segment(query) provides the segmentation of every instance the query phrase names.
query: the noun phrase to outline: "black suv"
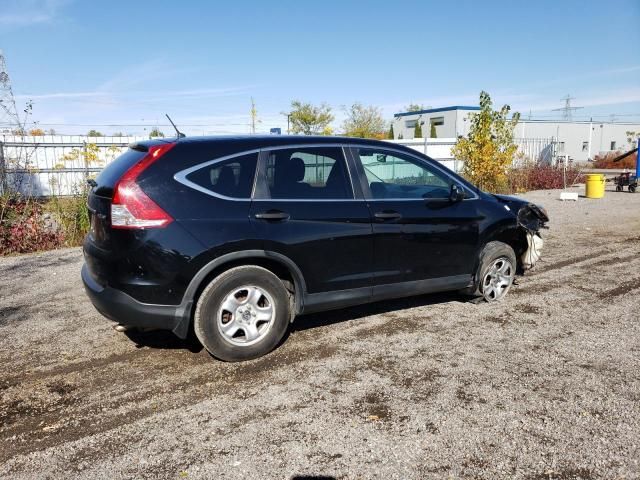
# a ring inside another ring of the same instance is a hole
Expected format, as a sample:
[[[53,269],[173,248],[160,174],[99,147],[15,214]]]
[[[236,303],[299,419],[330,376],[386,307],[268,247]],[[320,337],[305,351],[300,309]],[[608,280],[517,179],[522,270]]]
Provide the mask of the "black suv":
[[[92,227],[84,242],[85,263],[81,275],[90,300],[102,314],[124,326],[168,329],[185,339],[191,327],[205,348],[218,359],[234,361],[258,357],[277,347],[295,316],[379,300],[446,290],[459,290],[491,302],[502,298],[510,288],[516,271],[536,263],[542,242],[537,232],[548,219],[544,210],[520,199],[486,194],[434,160],[411,149],[388,142],[338,137],[272,136],[160,139],[134,144],[92,181],[88,202]]]

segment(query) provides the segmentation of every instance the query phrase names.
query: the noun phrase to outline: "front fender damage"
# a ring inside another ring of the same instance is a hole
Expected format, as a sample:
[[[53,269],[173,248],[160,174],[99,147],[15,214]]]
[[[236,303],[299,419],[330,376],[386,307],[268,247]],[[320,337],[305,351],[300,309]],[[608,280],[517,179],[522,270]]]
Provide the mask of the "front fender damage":
[[[532,203],[527,203],[520,207],[517,213],[517,218],[518,228],[524,232],[526,239],[527,246],[520,258],[522,268],[526,270],[530,269],[537,263],[540,258],[544,243],[539,230],[546,228],[546,224],[549,220],[548,215],[545,209]]]
[[[520,197],[495,194],[493,196],[509,211],[516,217],[517,233],[517,245],[516,252],[519,257],[520,267],[524,270],[530,269],[539,261],[544,243],[541,235],[540,230],[546,228],[546,224],[549,220],[548,214],[543,207],[527,201]]]

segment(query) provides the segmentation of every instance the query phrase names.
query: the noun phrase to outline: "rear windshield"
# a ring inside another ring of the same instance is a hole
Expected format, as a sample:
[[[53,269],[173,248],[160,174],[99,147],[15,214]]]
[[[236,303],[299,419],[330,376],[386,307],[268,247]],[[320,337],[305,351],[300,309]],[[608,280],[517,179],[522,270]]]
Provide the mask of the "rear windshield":
[[[111,196],[113,188],[118,181],[127,170],[139,161],[145,156],[146,152],[136,151],[138,150],[129,149],[116,159],[108,164],[104,170],[99,175],[96,180],[97,186],[95,192],[96,194],[106,196]]]

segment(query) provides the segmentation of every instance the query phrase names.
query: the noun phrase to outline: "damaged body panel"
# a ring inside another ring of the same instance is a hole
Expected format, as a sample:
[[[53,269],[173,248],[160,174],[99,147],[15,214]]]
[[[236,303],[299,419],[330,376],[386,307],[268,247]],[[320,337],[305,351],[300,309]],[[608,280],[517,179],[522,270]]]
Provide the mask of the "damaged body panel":
[[[540,233],[541,229],[546,228],[546,224],[549,220],[548,215],[545,209],[537,205],[516,197],[495,194],[494,197],[507,208],[510,212],[514,214],[516,220],[518,241],[520,247],[517,251],[519,258],[521,269],[526,270],[532,268],[540,258],[544,242]]]

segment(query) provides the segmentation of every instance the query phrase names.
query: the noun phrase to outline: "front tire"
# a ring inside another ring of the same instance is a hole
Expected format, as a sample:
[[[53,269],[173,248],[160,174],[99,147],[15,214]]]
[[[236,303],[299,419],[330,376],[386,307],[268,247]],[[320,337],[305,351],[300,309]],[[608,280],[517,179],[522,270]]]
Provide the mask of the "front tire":
[[[478,269],[474,278],[474,286],[465,292],[475,297],[481,298],[488,302],[500,301],[506,296],[512,285],[514,280],[517,266],[516,256],[512,247],[502,242],[494,241],[486,244],[480,255]]]
[[[221,274],[210,282],[199,297],[194,316],[194,330],[197,337],[210,354],[221,360],[234,362],[254,359],[269,353],[277,346],[287,331],[290,317],[290,307],[289,294],[280,279],[270,271],[258,266],[239,266],[231,269]]]

